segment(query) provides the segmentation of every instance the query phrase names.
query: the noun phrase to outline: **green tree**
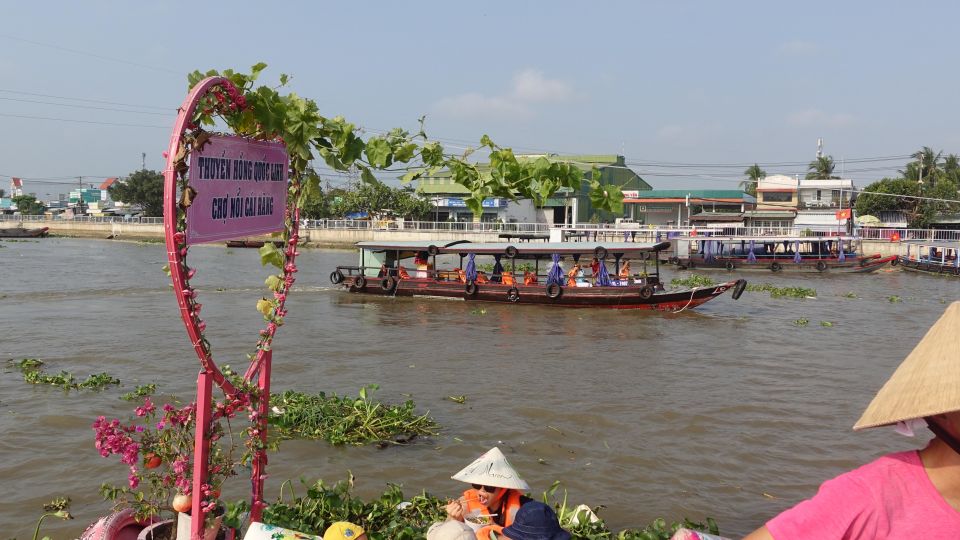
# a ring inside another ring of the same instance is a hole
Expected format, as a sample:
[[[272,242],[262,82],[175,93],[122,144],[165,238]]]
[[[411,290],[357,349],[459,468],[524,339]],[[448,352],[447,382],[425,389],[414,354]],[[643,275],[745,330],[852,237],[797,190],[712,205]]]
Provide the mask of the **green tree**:
[[[832,156],[820,156],[808,164],[808,170],[811,171],[806,174],[806,179],[838,179],[839,177],[833,175],[835,164]]]
[[[932,187],[937,183],[944,174],[944,170],[941,168],[942,152],[936,152],[930,147],[925,146],[910,156],[915,160],[907,164],[907,169],[901,172],[906,179],[917,182],[921,181],[925,184]]]
[[[949,154],[944,158],[943,167],[943,174],[945,179],[949,180],[958,185],[960,185],[960,157],[955,154]]]
[[[766,177],[767,173],[756,164],[756,163],[744,171],[746,178],[739,183],[739,187],[746,193],[755,197],[757,194],[757,187],[760,180]]]
[[[145,216],[159,217],[163,215],[163,189],[164,179],[161,173],[144,169],[133,173],[123,180],[114,183],[108,189],[111,198],[115,201],[121,201],[128,204],[140,205]]]
[[[6,194],[4,189],[0,189],[0,198],[6,197],[5,196]]]
[[[43,214],[45,209],[43,204],[38,201],[35,196],[29,195],[21,195],[12,198],[12,203],[16,205],[19,212],[24,215],[39,215]]]

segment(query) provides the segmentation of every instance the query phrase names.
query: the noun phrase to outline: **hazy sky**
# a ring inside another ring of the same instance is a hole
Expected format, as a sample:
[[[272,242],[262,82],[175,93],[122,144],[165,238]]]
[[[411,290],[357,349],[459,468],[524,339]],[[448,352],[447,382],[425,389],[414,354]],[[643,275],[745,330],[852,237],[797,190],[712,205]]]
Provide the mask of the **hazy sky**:
[[[143,151],[148,169],[161,170],[175,111],[187,91],[185,74],[194,69],[246,68],[260,60],[270,65],[261,81],[274,85],[280,73],[292,74],[291,90],[317,101],[323,115],[341,115],[370,130],[417,129],[416,118],[427,114],[427,132],[457,153],[484,134],[517,151],[621,154],[655,188],[735,188],[746,166],[758,161],[768,173],[803,174],[821,136],[827,153],[859,187],[904,167],[906,156],[925,145],[949,153],[960,153],[957,106],[960,7],[954,2],[514,2],[163,2],[6,2],[0,38],[0,187],[8,188],[10,176],[24,177],[27,190],[43,198],[75,187],[81,175],[85,184],[139,170]]]

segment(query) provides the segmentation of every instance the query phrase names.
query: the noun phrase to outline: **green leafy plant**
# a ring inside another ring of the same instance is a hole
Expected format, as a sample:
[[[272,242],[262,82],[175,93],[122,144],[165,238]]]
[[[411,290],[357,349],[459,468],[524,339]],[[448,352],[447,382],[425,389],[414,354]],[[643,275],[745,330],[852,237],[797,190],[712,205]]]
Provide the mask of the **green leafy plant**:
[[[823,327],[833,327],[834,324],[832,322],[828,321],[820,321],[820,325]]]
[[[846,298],[849,298],[854,299],[858,298],[855,292],[851,291],[840,295]]]
[[[66,520],[74,519],[74,517],[69,511],[71,500],[67,497],[57,497],[49,503],[43,505],[44,514],[42,514],[37,523],[32,539],[38,540],[42,524],[45,519],[49,517],[54,517]],[[51,540],[50,537],[44,536],[42,540]]]
[[[128,401],[134,401],[151,396],[156,392],[157,385],[153,383],[135,386],[135,390],[121,395],[121,399]]]
[[[340,397],[335,394],[327,395],[323,392],[311,395],[290,390],[270,396],[276,413],[269,416],[269,424],[280,439],[300,438],[307,439],[321,439],[335,445],[360,445],[374,443],[385,445],[406,443],[420,436],[432,436],[437,434],[439,427],[428,414],[417,415],[412,399],[398,405],[387,405],[374,401],[370,396],[379,386],[371,385],[360,389],[356,398],[346,396]]]
[[[888,301],[891,303],[899,303],[902,301],[900,296],[894,295],[892,295],[888,297]]]
[[[753,292],[769,292],[771,297],[775,298],[782,297],[789,297],[803,299],[817,296],[817,290],[803,287],[777,287],[767,282],[762,284],[748,284],[745,290]]]
[[[810,321],[807,317],[802,317],[798,319],[793,321],[793,324],[797,326],[806,326],[808,325]]]
[[[716,283],[713,279],[707,276],[699,274],[693,274],[685,278],[675,278],[671,280],[671,286],[675,287],[707,287],[715,285]]]
[[[18,362],[10,362],[12,366],[21,371],[25,382],[37,385],[50,385],[59,387],[66,391],[84,389],[98,391],[110,385],[119,385],[121,381],[105,373],[92,374],[82,381],[78,381],[74,375],[62,370],[56,374],[49,374],[43,371],[42,367],[44,363],[37,359],[24,359]]]

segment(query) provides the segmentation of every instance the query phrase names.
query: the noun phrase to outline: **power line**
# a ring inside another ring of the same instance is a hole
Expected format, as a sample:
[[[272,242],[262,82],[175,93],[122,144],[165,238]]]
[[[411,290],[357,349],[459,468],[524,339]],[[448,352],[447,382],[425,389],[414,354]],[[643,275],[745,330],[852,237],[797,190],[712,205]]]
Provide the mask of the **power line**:
[[[65,100],[78,101],[122,106],[131,107],[157,109],[157,110],[170,111],[172,107],[164,107],[116,102],[110,101],[71,97],[29,92],[18,91],[6,89],[0,89],[0,93],[7,93],[39,97],[44,97]]]
[[[123,64],[179,75],[183,76],[182,72],[160,67],[130,61],[89,52],[31,40],[26,39],[4,34],[0,34],[0,38],[4,38],[38,46],[50,48],[75,54],[82,55]]]
[[[84,120],[46,117],[25,115],[19,115],[4,113],[0,113],[0,116],[7,117],[29,119],[77,123],[118,126],[129,127],[157,128],[160,129],[170,129],[171,126],[165,126],[121,123],[105,122]]]
[[[46,101],[32,100],[17,98],[4,97],[0,96],[0,100],[49,105],[64,107],[109,111],[122,112],[136,114],[144,114],[164,116],[170,117],[171,112],[166,113],[150,111],[140,111],[103,107],[88,105],[58,103]]]

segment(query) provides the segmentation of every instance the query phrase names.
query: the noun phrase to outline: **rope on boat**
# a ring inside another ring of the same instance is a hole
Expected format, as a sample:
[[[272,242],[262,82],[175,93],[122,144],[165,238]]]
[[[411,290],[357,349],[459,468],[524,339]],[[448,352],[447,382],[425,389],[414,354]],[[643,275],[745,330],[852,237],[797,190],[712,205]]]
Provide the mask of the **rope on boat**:
[[[690,298],[685,306],[676,312],[676,313],[680,313],[686,310],[690,305],[691,304],[694,297],[695,292],[700,288],[698,287],[693,287],[691,290],[691,294]]]

